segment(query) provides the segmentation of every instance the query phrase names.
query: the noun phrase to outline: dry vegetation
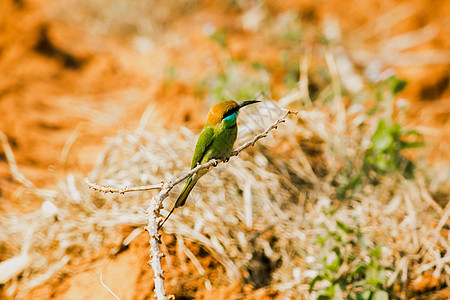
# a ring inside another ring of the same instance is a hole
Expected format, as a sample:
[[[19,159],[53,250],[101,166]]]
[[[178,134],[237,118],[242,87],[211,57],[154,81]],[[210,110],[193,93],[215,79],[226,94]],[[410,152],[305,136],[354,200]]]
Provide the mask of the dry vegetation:
[[[367,152],[380,117],[367,115],[366,110],[346,109],[338,104],[339,97],[334,96],[328,105],[320,98],[315,101],[316,106],[337,107],[336,111],[313,108],[305,110],[274,132],[274,136],[261,141],[250,152],[245,152],[213,171],[203,180],[190,200],[191,205],[179,210],[165,226],[163,231],[175,235],[181,248],[198,269],[207,287],[214,284],[194,255],[182,243],[187,239],[199,245],[221,265],[229,282],[241,281],[249,283],[256,288],[270,287],[283,295],[298,298],[309,297],[309,284],[316,275],[323,275],[334,284],[344,280],[346,289],[333,292],[346,298],[356,292],[384,290],[403,298],[411,297],[414,280],[431,272],[441,286],[445,286],[450,272],[447,255],[449,208],[440,206],[433,198],[448,181],[448,177],[432,178],[433,172],[418,168],[413,179],[406,179],[399,171],[376,177],[376,183],[363,176],[364,156]],[[15,258],[26,272],[8,289],[24,292],[40,284],[69,262],[76,263],[80,256],[96,250],[100,246],[121,247],[114,232],[118,225],[144,226],[147,222],[144,213],[147,193],[106,196],[89,191],[82,181],[69,175],[42,209],[28,215],[3,218],[1,239],[7,252],[23,253]],[[182,171],[191,155],[195,134],[185,129],[176,131],[147,127],[151,112],[149,108],[135,131],[118,134],[100,155],[90,177],[105,185],[120,186],[146,185],[169,179]],[[279,116],[281,111],[276,103],[267,100],[259,108],[241,116],[241,142],[262,129]],[[347,189],[343,196],[340,190],[349,183],[350,176],[362,176],[361,182]],[[279,101],[296,107],[301,99],[290,94]],[[318,282],[313,288],[323,292],[326,287]]]
[[[430,165],[423,156],[434,152],[423,141],[429,138],[408,127],[408,105],[397,96],[405,87],[405,82],[388,69],[373,63],[362,69],[360,60],[371,60],[365,48],[356,54],[346,50],[338,22],[326,17],[319,35],[302,22],[309,15],[292,11],[271,15],[278,7],[264,3],[253,6],[233,3],[228,7],[230,15],[239,15],[246,30],[273,44],[277,59],[258,61],[258,55],[249,54],[241,60],[235,59],[242,51],[235,24],[217,28],[208,22],[203,29],[203,37],[217,55],[214,66],[205,70],[195,83],[188,80],[174,58],[153,97],[163,96],[173,106],[172,96],[191,94],[194,105],[204,98],[210,103],[231,97],[240,100],[258,97],[262,103],[241,113],[238,146],[249,140],[280,117],[283,108],[299,111],[253,147],[214,169],[198,183],[186,206],[176,211],[164,226],[162,250],[167,253],[163,266],[166,273],[166,289],[178,299],[188,298],[249,299],[407,299],[424,297],[447,299],[450,282],[450,201],[450,168],[443,164]],[[21,174],[6,134],[0,134],[4,156],[13,178],[24,186],[26,192],[17,193],[41,202],[40,209],[24,214],[2,212],[0,230],[0,278],[2,296],[22,298],[54,295],[54,290],[33,293],[33,289],[47,282],[57,285],[67,277],[111,260],[132,249],[147,223],[145,212],[148,200],[155,192],[136,192],[121,194],[104,194],[88,189],[82,174],[69,172],[58,180],[58,186],[50,189],[40,189]],[[182,127],[155,124],[164,109],[158,108],[158,99],[152,99],[133,130],[123,130],[110,138],[93,165],[89,178],[99,184],[118,187],[157,184],[164,180],[171,180],[187,169],[198,132]],[[81,23],[96,34],[134,36],[154,35],[168,25],[167,20],[198,9],[195,5],[172,1],[158,13],[146,7],[132,6],[95,15],[104,1],[96,1],[85,10],[93,12]],[[144,299],[152,297],[153,282],[147,264],[149,247],[147,243],[138,253],[142,259],[135,266],[141,273],[133,293],[125,293],[122,299]],[[351,45],[371,39],[370,30],[362,30],[350,40]],[[105,20],[106,16],[115,16],[122,21],[110,26],[92,20]],[[167,119],[183,116],[187,123],[193,117],[191,110],[169,115]],[[140,39],[138,48],[147,51],[149,39]],[[151,28],[143,21],[147,10],[154,22]],[[390,53],[402,51],[392,39]],[[64,7],[52,6],[65,19]],[[68,22],[80,22],[76,11]],[[248,45],[263,44],[260,40],[249,39]],[[178,186],[170,195],[172,200],[182,187]],[[165,200],[165,214],[173,202]],[[408,11],[402,11],[397,20],[407,17]],[[116,282],[108,288],[115,291],[121,282]],[[411,43],[420,43],[414,34]]]

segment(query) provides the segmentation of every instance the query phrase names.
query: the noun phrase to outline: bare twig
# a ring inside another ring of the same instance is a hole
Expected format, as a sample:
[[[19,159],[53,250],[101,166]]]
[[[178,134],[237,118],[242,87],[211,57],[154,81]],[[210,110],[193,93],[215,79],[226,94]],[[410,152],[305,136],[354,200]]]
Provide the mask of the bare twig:
[[[122,187],[111,187],[95,184],[97,183],[90,182],[89,178],[85,178],[84,180],[88,187],[94,190],[99,191],[105,193],[118,193],[123,194],[127,192],[144,191],[150,190],[153,189],[161,189],[163,184],[141,186],[129,187],[126,186]]]
[[[285,122],[286,119],[288,115],[293,114],[298,114],[298,112],[297,111],[293,111],[285,110],[285,112],[275,123],[270,126],[263,132],[255,136],[253,139],[239,147],[238,148],[231,152],[231,156],[236,156],[242,151],[247,148],[251,146],[254,146],[255,143],[262,138],[266,137],[270,131],[277,128],[279,124]],[[220,162],[224,161],[222,160],[223,161],[218,161]]]
[[[159,246],[161,242],[160,238],[162,238],[158,232],[158,228],[160,220],[160,211],[162,207],[162,202],[168,195],[173,186],[171,188],[169,183],[165,183],[162,190],[149,201],[148,209],[146,211],[148,224],[146,228],[150,236],[151,260],[150,262],[154,273],[155,292],[158,300],[164,300],[168,299],[166,293],[164,285],[164,281],[163,270],[161,264],[161,259],[165,254],[160,251]]]

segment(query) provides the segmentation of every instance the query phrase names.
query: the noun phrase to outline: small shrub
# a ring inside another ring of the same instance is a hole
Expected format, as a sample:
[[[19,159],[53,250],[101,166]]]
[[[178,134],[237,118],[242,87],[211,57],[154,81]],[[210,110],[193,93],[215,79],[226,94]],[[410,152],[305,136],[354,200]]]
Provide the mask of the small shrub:
[[[416,141],[410,142],[405,140],[404,138],[409,135],[420,136],[420,133],[414,130],[404,130],[400,124],[394,123],[389,124],[386,120],[380,120],[374,134],[371,138],[372,144],[367,150],[364,159],[364,169],[367,175],[369,175],[369,171],[373,170],[377,173],[383,175],[400,171],[405,178],[413,178],[414,174],[414,165],[412,161],[400,154],[402,150],[413,148],[422,147],[425,143]]]
[[[361,232],[358,223],[355,227],[351,227],[342,222],[336,221],[336,225],[337,229],[332,231],[328,230],[324,235],[319,236],[316,242],[322,246],[322,250],[318,260],[320,272],[310,283],[310,291],[314,291],[318,292],[318,299],[322,300],[339,298],[361,300],[375,299],[378,300],[389,298],[388,289],[386,285],[389,268],[384,266],[380,263],[381,253],[381,247],[370,247],[366,246],[366,238]]]

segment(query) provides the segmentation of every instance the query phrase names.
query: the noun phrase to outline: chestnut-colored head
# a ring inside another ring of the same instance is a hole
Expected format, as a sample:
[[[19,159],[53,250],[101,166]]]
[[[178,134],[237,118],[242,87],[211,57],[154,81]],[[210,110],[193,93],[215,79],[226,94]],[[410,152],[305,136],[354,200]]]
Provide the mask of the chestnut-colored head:
[[[207,121],[208,125],[216,125],[220,123],[223,119],[234,114],[234,113],[238,113],[241,108],[250,104],[261,102],[254,100],[250,101],[246,101],[238,103],[232,100],[227,100],[229,101],[224,101],[216,104],[211,108],[208,114]]]

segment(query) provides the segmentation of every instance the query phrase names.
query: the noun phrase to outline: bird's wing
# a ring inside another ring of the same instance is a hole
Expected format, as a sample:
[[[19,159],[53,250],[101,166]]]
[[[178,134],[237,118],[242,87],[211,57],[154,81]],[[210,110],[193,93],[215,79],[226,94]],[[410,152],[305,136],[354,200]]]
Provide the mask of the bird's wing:
[[[191,165],[191,169],[195,167],[198,163],[200,163],[203,158],[205,154],[211,146],[214,139],[214,129],[215,128],[207,126],[209,127],[205,127],[202,131],[197,141]]]

